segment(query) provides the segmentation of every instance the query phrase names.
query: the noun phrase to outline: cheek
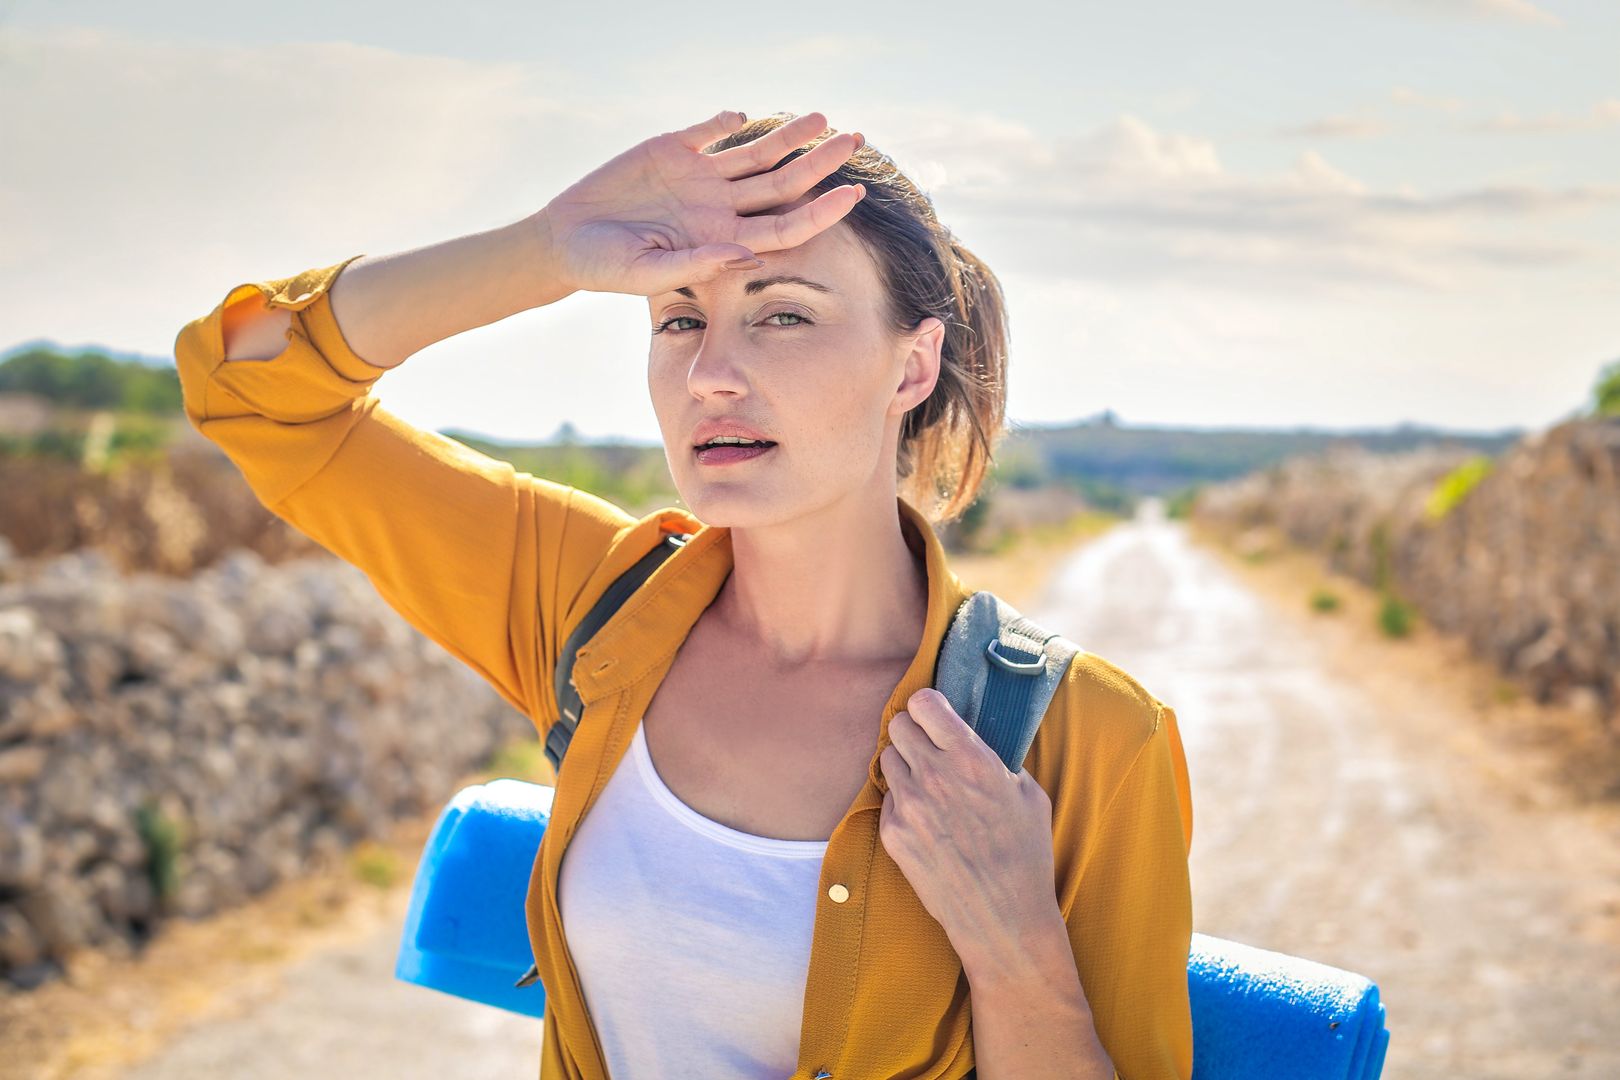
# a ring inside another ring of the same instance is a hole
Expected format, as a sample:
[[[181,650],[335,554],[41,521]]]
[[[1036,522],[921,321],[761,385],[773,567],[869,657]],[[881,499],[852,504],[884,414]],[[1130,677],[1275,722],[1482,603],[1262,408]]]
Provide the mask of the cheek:
[[[886,409],[893,395],[874,360],[862,362],[828,363],[815,379],[805,379],[794,394],[784,396],[791,404],[795,426],[805,426],[809,434],[841,457],[869,461],[884,446]]]
[[[672,433],[672,425],[678,425],[683,422],[683,400],[690,395],[683,376],[675,366],[665,362],[654,361],[649,363],[646,376],[646,385],[648,396],[662,431],[667,439]]]

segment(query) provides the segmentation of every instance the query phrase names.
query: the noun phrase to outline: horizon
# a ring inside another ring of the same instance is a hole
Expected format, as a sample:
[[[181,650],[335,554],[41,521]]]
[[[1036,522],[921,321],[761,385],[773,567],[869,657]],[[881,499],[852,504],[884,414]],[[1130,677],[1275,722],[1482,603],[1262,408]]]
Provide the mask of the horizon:
[[[1338,437],[1349,437],[1421,431],[1440,437],[1450,436],[1487,438],[1525,435],[1539,428],[1512,425],[1498,428],[1457,428],[1409,418],[1382,423],[1349,427],[1336,427],[1305,423],[1278,423],[1270,425],[1202,425],[1134,421],[1121,418],[1118,411],[1106,406],[1094,413],[1065,420],[1025,420],[1008,416],[1009,433],[1099,425],[1107,415],[1110,425],[1126,430],[1191,432],[1201,434],[1254,433],[1310,434]],[[116,360],[156,367],[173,367],[173,358],[134,353],[114,353],[97,344],[69,346],[42,337],[0,350],[0,364],[13,355],[34,349],[49,349],[65,355],[100,354]],[[574,426],[565,418],[550,435],[537,439],[515,439],[484,432],[459,423],[433,429],[442,434],[460,433],[482,441],[512,446],[556,445],[561,441],[563,428]],[[613,435],[588,435],[576,431],[571,441],[582,446],[627,445],[650,448],[664,446],[662,439]],[[1555,419],[1548,426],[1576,417],[1578,409]]]

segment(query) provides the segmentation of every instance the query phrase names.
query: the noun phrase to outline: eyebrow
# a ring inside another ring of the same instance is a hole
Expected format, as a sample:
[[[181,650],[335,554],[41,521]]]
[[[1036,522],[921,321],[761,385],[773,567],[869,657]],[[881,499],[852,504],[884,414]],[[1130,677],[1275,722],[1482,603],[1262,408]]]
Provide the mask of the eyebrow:
[[[826,293],[836,293],[837,290],[823,284],[793,274],[780,274],[747,282],[744,287],[745,295],[754,295],[772,286],[782,284],[791,284],[800,285]],[[672,291],[696,300],[695,294],[690,287],[679,287]]]

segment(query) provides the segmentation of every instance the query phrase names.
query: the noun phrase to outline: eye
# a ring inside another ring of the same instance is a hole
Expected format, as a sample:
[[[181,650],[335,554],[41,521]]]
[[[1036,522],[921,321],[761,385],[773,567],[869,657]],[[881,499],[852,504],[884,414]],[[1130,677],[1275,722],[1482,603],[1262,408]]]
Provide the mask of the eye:
[[[813,325],[812,321],[796,312],[786,311],[772,312],[765,316],[764,320],[785,316],[799,320],[799,322],[788,324],[774,324],[783,328],[802,325]],[[656,335],[664,332],[677,322],[686,321],[701,323],[700,319],[690,316],[678,315],[665,320],[652,328],[651,333]],[[674,330],[678,334],[685,331]]]
[[[652,329],[652,334],[658,334],[663,332],[676,322],[689,320],[694,322],[698,321],[694,317],[686,316],[675,316],[661,322]]]

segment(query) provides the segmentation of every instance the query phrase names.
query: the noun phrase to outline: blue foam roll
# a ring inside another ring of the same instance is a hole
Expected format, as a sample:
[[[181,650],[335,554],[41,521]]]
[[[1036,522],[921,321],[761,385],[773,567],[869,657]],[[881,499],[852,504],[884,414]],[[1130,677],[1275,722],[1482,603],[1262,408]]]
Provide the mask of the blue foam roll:
[[[517,987],[532,963],[524,904],[535,857],[551,813],[553,788],[509,778],[463,788],[440,813],[416,872],[394,974],[402,980],[525,1015],[543,1017],[546,996],[539,980]],[[1188,983],[1194,1033],[1194,1080],[1376,1080],[1381,1074],[1389,1037],[1377,986],[1365,977],[1321,963],[1195,932],[1190,943]]]
[[[550,816],[554,788],[515,779],[499,779],[460,790],[440,813],[416,871],[395,970],[399,979],[521,1014],[542,1017],[545,1003],[543,985],[537,980],[521,988],[514,985],[532,965],[532,953],[526,926],[525,899],[534,860]]]
[[[1375,1080],[1381,1073],[1389,1037],[1377,986],[1365,977],[1321,963],[1195,932],[1189,949],[1189,990],[1194,1032],[1194,1080]]]

